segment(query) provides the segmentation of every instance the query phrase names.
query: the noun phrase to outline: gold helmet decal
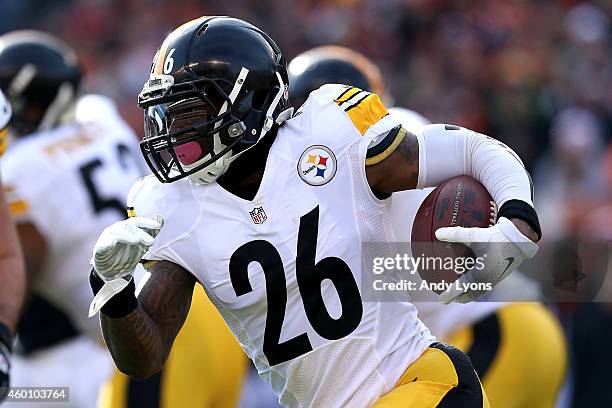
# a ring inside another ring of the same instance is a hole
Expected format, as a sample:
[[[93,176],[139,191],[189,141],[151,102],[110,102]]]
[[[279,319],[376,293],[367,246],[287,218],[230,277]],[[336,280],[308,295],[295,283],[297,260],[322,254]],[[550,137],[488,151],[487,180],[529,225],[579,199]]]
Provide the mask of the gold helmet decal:
[[[174,49],[170,47],[174,40],[187,30],[207,19],[211,17],[208,16],[203,16],[189,21],[183,24],[171,32],[164,40],[162,44],[155,54],[151,71],[151,74],[155,74],[158,75],[171,73],[173,68],[173,63],[172,54],[174,53]]]

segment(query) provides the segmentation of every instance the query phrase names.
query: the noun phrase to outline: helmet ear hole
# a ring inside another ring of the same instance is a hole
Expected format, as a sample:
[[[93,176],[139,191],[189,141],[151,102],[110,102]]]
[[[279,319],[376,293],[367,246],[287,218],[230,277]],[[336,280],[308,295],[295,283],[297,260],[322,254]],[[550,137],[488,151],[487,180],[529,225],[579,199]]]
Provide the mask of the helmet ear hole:
[[[257,90],[259,91],[255,91],[253,97],[251,107],[256,110],[261,111],[262,111],[268,99],[269,95],[269,91],[267,90]]]
[[[253,105],[254,92],[250,91],[245,96],[239,100],[239,102],[236,106],[236,110],[239,114],[240,118],[247,114],[252,107]]]
[[[208,24],[206,23],[204,23],[201,27],[196,33],[197,38],[198,37],[202,37],[200,36],[204,35],[204,34],[208,27]]]

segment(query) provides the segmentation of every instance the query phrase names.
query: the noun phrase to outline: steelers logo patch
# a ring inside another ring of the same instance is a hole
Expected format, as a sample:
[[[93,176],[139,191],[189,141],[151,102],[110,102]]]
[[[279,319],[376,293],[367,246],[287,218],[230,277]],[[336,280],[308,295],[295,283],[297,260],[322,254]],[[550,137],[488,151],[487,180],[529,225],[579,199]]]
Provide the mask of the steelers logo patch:
[[[315,145],[307,148],[302,154],[298,162],[297,169],[298,174],[303,181],[312,186],[320,186],[329,182],[335,175],[337,168],[337,161],[335,156],[331,150],[325,146],[321,145]]]

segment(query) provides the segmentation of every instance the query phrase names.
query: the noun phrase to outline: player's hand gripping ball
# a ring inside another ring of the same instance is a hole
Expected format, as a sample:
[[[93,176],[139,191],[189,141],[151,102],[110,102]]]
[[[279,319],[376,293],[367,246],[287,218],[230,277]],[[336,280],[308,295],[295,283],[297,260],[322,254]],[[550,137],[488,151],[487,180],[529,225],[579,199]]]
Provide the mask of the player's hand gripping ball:
[[[458,285],[452,285],[449,290],[441,294],[441,299],[446,303],[453,301],[467,303],[482,295],[484,291],[475,289],[461,290],[456,288],[474,287],[475,283],[488,283],[493,287],[518,267],[522,262],[535,256],[538,250],[538,246],[522,234],[511,221],[504,217],[497,219],[495,203],[485,188],[477,181],[465,175],[451,179],[437,187],[424,201],[418,211],[412,230],[413,254],[417,256],[421,254],[432,257],[464,257],[478,259],[478,266],[459,274],[452,270],[435,270],[419,271],[421,277],[429,282],[451,282],[458,281]]]

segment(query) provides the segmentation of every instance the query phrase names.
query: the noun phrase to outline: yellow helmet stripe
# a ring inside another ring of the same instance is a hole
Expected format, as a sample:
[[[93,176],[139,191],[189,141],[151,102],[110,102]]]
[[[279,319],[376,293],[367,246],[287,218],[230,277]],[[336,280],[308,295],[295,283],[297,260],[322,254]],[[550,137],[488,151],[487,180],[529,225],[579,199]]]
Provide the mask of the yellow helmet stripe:
[[[161,46],[156,56],[156,61],[155,59],[153,70],[152,70],[154,74],[163,74],[163,69],[167,55],[170,44],[187,29],[192,27],[192,25],[199,24],[203,20],[209,18],[208,16],[204,16],[191,20],[185,23],[178,27],[174,30],[166,37]]]

